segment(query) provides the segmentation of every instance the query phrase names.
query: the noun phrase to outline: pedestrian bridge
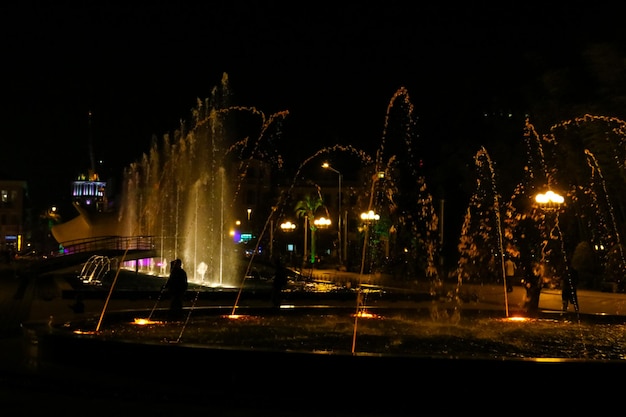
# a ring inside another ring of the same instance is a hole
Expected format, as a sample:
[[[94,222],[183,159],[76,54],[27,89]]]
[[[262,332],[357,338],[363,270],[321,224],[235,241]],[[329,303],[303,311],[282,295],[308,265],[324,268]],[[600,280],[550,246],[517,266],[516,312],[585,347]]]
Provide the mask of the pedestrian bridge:
[[[66,256],[74,254],[89,252],[101,252],[105,251],[115,256],[123,255],[125,253],[132,253],[136,256],[138,252],[149,252],[154,250],[153,236],[104,236],[102,237],[90,238],[64,242],[62,243],[63,251],[61,255]]]
[[[85,262],[93,255],[101,255],[111,258],[118,257],[127,260],[133,260],[156,257],[157,253],[155,249],[153,236],[101,236],[103,237],[88,238],[64,242],[61,245],[63,248],[62,252],[55,256],[47,258],[40,266],[47,270],[79,264]]]

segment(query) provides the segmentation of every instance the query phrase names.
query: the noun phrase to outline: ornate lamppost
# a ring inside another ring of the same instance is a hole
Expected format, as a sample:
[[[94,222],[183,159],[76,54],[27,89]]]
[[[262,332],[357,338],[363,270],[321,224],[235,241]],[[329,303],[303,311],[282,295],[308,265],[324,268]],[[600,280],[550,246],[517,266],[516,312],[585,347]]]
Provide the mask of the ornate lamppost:
[[[563,242],[559,226],[559,213],[564,203],[564,197],[550,190],[545,193],[540,193],[536,195],[534,199],[537,207],[544,215],[544,227],[546,231],[546,235],[541,247],[541,257],[539,265],[533,265],[533,270],[526,274],[526,283],[528,302],[528,313],[535,313],[538,309],[540,292],[543,282],[546,262],[548,254],[552,249],[547,249],[551,239],[558,239],[561,243],[561,250],[564,254]],[[565,267],[567,273],[567,261],[565,261]]]
[[[295,230],[296,228],[296,224],[295,224],[290,221],[286,221],[286,222],[281,223],[280,227],[283,232],[291,232]]]
[[[356,339],[358,323],[358,318],[361,313],[361,308],[364,304],[364,302],[360,284],[362,280],[362,276],[364,272],[365,259],[366,257],[367,244],[369,237],[370,224],[379,220],[380,216],[372,210],[367,211],[369,212],[362,212],[360,216],[364,226],[364,236],[360,274],[359,285],[357,289],[357,297],[355,319],[353,329],[352,354],[354,353],[356,348]]]
[[[282,232],[288,234],[293,232],[296,228],[296,224],[292,223],[292,222],[288,220],[280,224],[280,228]],[[291,265],[292,259],[293,249],[293,245],[287,245],[287,250],[289,253],[289,262]]]
[[[315,232],[320,229],[328,228],[331,224],[331,220],[324,217],[314,219],[313,223],[315,227],[312,229],[311,238],[311,251],[312,249],[311,258],[312,265],[316,260],[316,249]]]
[[[364,240],[362,254],[361,266],[360,270],[360,274],[363,275],[364,271],[364,267],[366,255],[367,243],[369,239],[369,235],[370,225],[374,222],[378,221],[380,219],[380,215],[371,210],[367,212],[361,213],[360,217],[364,224]]]
[[[322,164],[322,167],[331,171],[338,174],[338,220],[337,224],[338,236],[338,256],[339,264],[342,265],[345,257],[343,253],[342,236],[341,230],[342,226],[342,210],[341,206],[342,194],[342,173],[332,167],[329,163],[326,162]]]
[[[549,212],[558,211],[564,202],[564,197],[550,190],[543,194],[538,194],[534,197],[536,202],[543,211]]]

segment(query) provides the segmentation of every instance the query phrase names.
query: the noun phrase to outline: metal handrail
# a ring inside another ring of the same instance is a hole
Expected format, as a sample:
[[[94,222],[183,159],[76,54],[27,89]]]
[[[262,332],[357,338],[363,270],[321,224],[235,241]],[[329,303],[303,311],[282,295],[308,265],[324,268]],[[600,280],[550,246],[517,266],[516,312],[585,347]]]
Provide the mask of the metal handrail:
[[[118,250],[122,251],[129,250],[154,250],[153,236],[103,236],[101,237],[80,239],[61,243],[63,250],[61,255],[65,255],[88,252],[107,250]]]

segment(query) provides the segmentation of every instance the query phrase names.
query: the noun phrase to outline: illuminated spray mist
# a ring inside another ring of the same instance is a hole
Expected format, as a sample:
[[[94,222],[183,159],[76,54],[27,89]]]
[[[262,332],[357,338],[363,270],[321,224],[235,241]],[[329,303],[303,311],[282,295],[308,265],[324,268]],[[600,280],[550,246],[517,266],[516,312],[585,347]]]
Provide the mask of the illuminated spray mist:
[[[191,281],[212,285],[239,285],[241,278],[238,273],[241,261],[227,241],[227,229],[236,219],[232,209],[237,198],[251,160],[255,158],[279,165],[283,162],[279,155],[264,153],[260,143],[271,135],[270,128],[276,120],[283,118],[287,112],[277,113],[268,118],[261,112],[253,108],[237,107],[221,107],[228,93],[228,79],[224,74],[221,89],[215,88],[212,97],[198,103],[197,107],[192,110],[192,121],[188,124],[182,123],[173,136],[165,135],[161,144],[154,143],[150,149],[139,161],[132,164],[125,170],[123,196],[120,212],[120,222],[124,225],[126,235],[155,236],[159,247],[154,248],[162,255],[143,267],[149,272],[162,271],[170,260],[180,257]],[[256,141],[248,137],[238,141],[232,139],[233,133],[226,128],[233,114],[240,114],[260,121]]]

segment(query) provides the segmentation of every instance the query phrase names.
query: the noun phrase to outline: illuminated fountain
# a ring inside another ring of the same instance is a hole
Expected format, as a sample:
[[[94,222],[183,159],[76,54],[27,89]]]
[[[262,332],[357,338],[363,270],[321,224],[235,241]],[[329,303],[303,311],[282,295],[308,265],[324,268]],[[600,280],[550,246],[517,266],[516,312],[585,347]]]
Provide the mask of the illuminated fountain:
[[[549,255],[547,277],[569,277],[568,268],[572,267],[580,273],[583,287],[600,290],[602,283],[601,279],[610,279],[616,276],[623,276],[626,266],[620,234],[624,227],[624,216],[617,216],[614,207],[624,205],[621,187],[626,157],[626,124],[619,119],[600,116],[585,115],[579,118],[565,121],[552,126],[548,134],[539,135],[527,120],[526,135],[529,151],[527,176],[524,187],[519,187],[512,200],[523,201],[536,194],[558,189],[565,198],[562,210],[556,211],[555,224],[549,227],[550,215],[541,207],[529,208],[520,203],[516,205],[517,214],[510,217],[516,219],[526,209],[545,243],[540,251]],[[555,285],[548,278],[546,285]],[[594,247],[606,249],[593,251]],[[596,258],[590,263],[589,258]]]
[[[540,135],[527,119],[524,138],[527,151],[524,170],[519,173],[520,180],[509,199],[503,198],[499,192],[493,162],[485,147],[478,151],[475,158],[477,170],[477,185],[468,207],[460,238],[457,274],[459,290],[463,283],[492,283],[506,280],[502,265],[505,254],[515,259],[529,289],[530,302],[525,305],[526,313],[537,313],[541,287],[559,289],[565,280],[572,280],[572,268],[580,275],[583,288],[599,290],[603,284],[603,279],[615,282],[614,290],[620,285],[626,265],[619,231],[624,227],[623,216],[616,215],[614,199],[619,199],[619,205],[623,205],[619,185],[624,173],[626,124],[619,119],[586,115],[551,126],[549,134]],[[534,200],[537,195],[548,195],[557,189],[565,197],[561,204],[547,204]],[[509,316],[507,292],[503,291],[503,306]],[[610,172],[611,182],[606,180],[605,170]],[[533,270],[540,274],[534,284]],[[599,161],[595,154],[600,154],[604,157]]]
[[[501,211],[501,197],[497,189],[497,181],[492,160],[486,149],[482,147],[477,153],[474,158],[477,171],[476,189],[472,195],[465,215],[460,237],[459,250],[459,258],[457,270],[457,286],[454,298],[456,303],[461,303],[459,293],[464,282],[489,282],[489,277],[480,275],[485,274],[501,277],[503,286],[503,305],[505,316],[509,317],[509,306],[505,268],[505,253],[503,225]],[[486,268],[479,268],[482,264]]]
[[[250,162],[254,157],[281,166],[281,155],[261,151],[261,142],[271,136],[270,127],[287,113],[276,113],[267,120],[264,114],[253,108],[229,107],[223,103],[228,93],[227,76],[223,77],[221,89],[214,89],[212,98],[201,101],[193,111],[191,123],[182,123],[173,136],[165,135],[161,144],[155,143],[142,159],[126,169],[119,216],[121,225],[119,234],[125,236],[154,236],[157,253],[161,256],[160,263],[167,266],[167,259],[181,258],[191,281],[214,286],[239,286],[243,277],[243,271],[235,251],[233,239],[228,239],[227,225],[239,220],[232,207],[238,201],[241,182],[245,180]],[[242,119],[250,125],[249,119],[255,119],[255,128],[250,132],[239,132],[247,137],[242,140],[235,140],[229,126]]]
[[[239,286],[240,292],[233,305],[194,309],[185,323],[168,323],[152,317],[146,323],[128,325],[137,317],[137,311],[111,312],[95,335],[84,331],[95,326],[93,320],[64,324],[44,334],[41,347],[61,333],[82,333],[77,344],[98,340],[112,347],[140,351],[142,343],[168,351],[189,352],[188,364],[196,372],[195,363],[204,363],[202,355],[214,355],[221,359],[234,353],[257,356],[232,372],[249,372],[247,367],[271,363],[286,363],[281,371],[289,372],[292,358],[309,372],[329,371],[341,375],[335,357],[341,357],[344,365],[367,357],[350,371],[358,371],[379,365],[381,372],[402,372],[406,363],[439,364],[457,361],[465,369],[483,371],[486,362],[500,366],[527,360],[562,363],[570,360],[587,362],[623,361],[626,356],[625,321],[617,317],[580,318],[574,322],[565,316],[511,317],[505,281],[502,286],[502,300],[490,310],[459,299],[463,285],[504,278],[504,254],[534,256],[552,239],[544,215],[529,199],[543,186],[567,190],[568,201],[596,201],[590,208],[597,216],[578,216],[586,225],[580,230],[602,231],[593,241],[621,247],[616,217],[606,216],[610,190],[593,182],[583,184],[582,178],[600,179],[599,162],[587,151],[584,166],[594,171],[569,182],[562,161],[551,152],[556,144],[555,136],[539,136],[528,122],[525,137],[529,151],[525,176],[508,201],[498,194],[494,163],[484,146],[474,156],[478,179],[463,225],[452,315],[447,311],[448,305],[441,302],[443,283],[436,263],[439,250],[439,223],[426,182],[413,155],[413,109],[406,90],[398,90],[388,105],[381,145],[374,156],[350,146],[337,145],[317,151],[301,163],[290,188],[275,201],[258,239],[283,220],[288,198],[306,165],[318,166],[331,155],[341,154],[343,158],[355,157],[365,172],[362,196],[358,196],[355,208],[358,212],[373,213],[375,221],[358,231],[363,240],[361,263],[353,305],[321,305],[305,302],[274,309],[240,305],[240,295],[244,288],[231,258],[225,255],[224,225],[233,221],[228,207],[238,194],[238,184],[225,178],[244,178],[247,158],[260,151],[259,142],[226,146],[221,116],[234,111],[252,111],[240,108],[221,109],[207,103],[199,105],[193,127],[188,131],[182,128],[173,141],[166,137],[163,147],[154,147],[142,160],[127,169],[125,197],[121,216],[129,234],[160,236],[160,250],[164,258],[181,257],[196,281]],[[371,278],[381,259],[403,252],[413,261],[411,275],[428,284],[428,290],[404,304],[398,304],[393,289],[368,298],[363,277]],[[551,262],[560,257],[567,263],[566,251],[572,251],[574,234],[563,214],[558,235],[559,245]],[[537,253],[521,247],[519,231],[524,223],[528,247],[536,247]],[[240,162],[234,176],[226,172],[231,157]],[[275,117],[263,123],[261,139]],[[229,363],[238,364],[240,358],[228,356]],[[283,357],[267,360],[267,352]],[[267,369],[252,368],[265,377]],[[599,225],[590,223],[599,219],[609,219]],[[253,151],[240,158],[250,144]],[[141,339],[128,347],[128,340]],[[73,352],[69,346],[62,353]]]

